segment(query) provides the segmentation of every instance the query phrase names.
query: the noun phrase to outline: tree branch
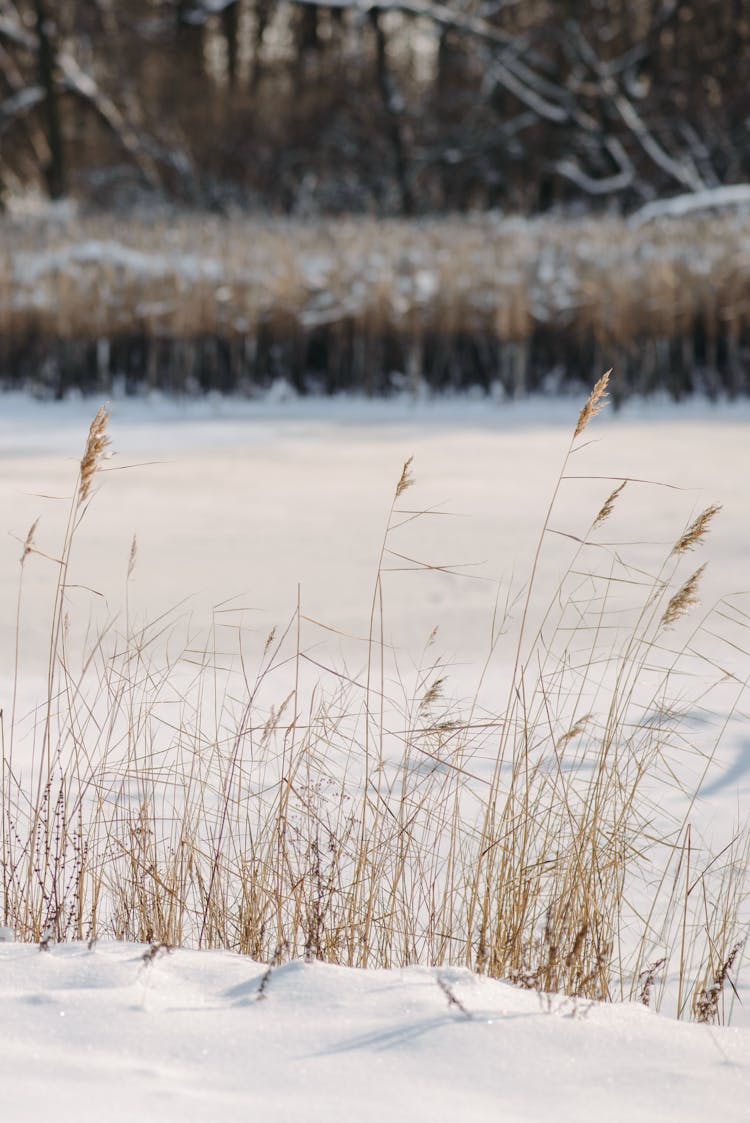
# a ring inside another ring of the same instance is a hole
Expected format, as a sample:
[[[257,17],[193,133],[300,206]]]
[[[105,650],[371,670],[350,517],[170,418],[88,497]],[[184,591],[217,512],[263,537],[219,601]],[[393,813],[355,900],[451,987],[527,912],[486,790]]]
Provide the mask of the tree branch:
[[[0,104],[0,136],[4,134],[15,122],[44,101],[45,92],[41,86],[37,85],[24,88],[15,93]]]

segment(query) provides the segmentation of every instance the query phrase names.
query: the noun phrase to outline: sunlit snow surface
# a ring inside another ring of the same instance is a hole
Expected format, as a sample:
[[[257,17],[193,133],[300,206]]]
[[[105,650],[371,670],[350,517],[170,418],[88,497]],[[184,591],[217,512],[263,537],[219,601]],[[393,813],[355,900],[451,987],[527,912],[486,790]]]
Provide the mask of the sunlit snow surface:
[[[398,510],[431,512],[398,528],[384,558],[384,633],[406,688],[416,689],[428,639],[438,629],[425,659],[440,660],[444,695],[459,702],[473,698],[489,648],[494,619],[498,631],[506,604],[510,615],[481,684],[481,702],[487,712],[500,713],[506,700],[522,597],[538,536],[584,395],[509,404],[480,396],[428,401],[296,398],[280,384],[263,402],[226,399],[172,400],[157,396],[111,402],[112,457],[78,533],[69,580],[69,612],[74,636],[111,620],[122,623],[128,560],[134,534],[138,557],[128,588],[129,620],[146,624],[177,605],[195,646],[205,645],[210,624],[217,625],[209,641],[220,651],[231,646],[241,625],[258,655],[271,628],[284,629],[299,602],[305,621],[299,640],[309,654],[308,681],[318,665],[358,675],[364,665],[374,580],[389,506],[404,460],[412,455],[415,484],[399,501]],[[719,618],[698,646],[714,660],[711,676],[749,673],[750,634],[739,621],[750,617],[750,402],[679,404],[637,400],[616,414],[611,407],[589,425],[566,469],[571,478],[562,484],[537,572],[532,611],[544,611],[581,537],[611,490],[626,476],[631,479],[598,541],[637,568],[654,573],[687,523],[711,501],[724,505],[705,544],[683,561],[682,577],[707,560],[696,619],[722,597],[732,597],[733,625]],[[58,556],[77,465],[98,399],[42,403],[11,393],[0,398],[0,498],[6,535],[0,539],[0,677],[7,716],[14,659],[20,544],[37,516],[36,547],[52,559]],[[17,714],[22,717],[43,695],[56,568],[54,560],[32,555],[24,569]],[[737,797],[750,794],[750,751],[746,699],[740,698],[707,781],[719,819],[737,820]],[[725,713],[696,710],[688,717],[707,744],[720,732]],[[287,686],[280,671],[270,686],[278,704]],[[580,571],[604,556],[597,548],[576,562]],[[407,558],[451,571],[417,571]],[[735,705],[738,694],[726,689],[721,705]],[[701,694],[690,683],[675,694]]]
[[[230,1120],[234,1119],[659,1120],[745,1119],[750,1098],[750,1031],[677,1025],[636,1007],[545,1006],[537,996],[451,970],[443,974],[471,1016],[450,1005],[432,970],[362,974],[320,965],[293,964],[273,972],[264,1001],[255,1001],[263,968],[227,954],[178,951],[144,966],[141,948],[101,945],[94,950],[1,945],[0,1118],[19,1123],[53,1114],[56,1120]],[[301,645],[320,665],[362,670],[377,562],[387,513],[404,460],[412,455],[415,482],[398,507],[434,511],[399,530],[398,552],[454,572],[390,572],[384,580],[384,629],[408,686],[433,628],[439,629],[431,651],[444,659],[448,698],[471,699],[488,653],[494,606],[508,602],[517,623],[517,600],[583,398],[506,404],[489,399],[385,402],[301,400],[281,394],[264,402],[116,400],[111,404],[112,457],[78,535],[69,581],[77,627],[121,615],[132,535],[139,546],[128,594],[130,618],[148,621],[177,604],[197,637],[215,622],[214,643],[241,623],[260,650],[271,626],[285,627],[299,602],[305,617]],[[652,571],[691,518],[712,501],[724,506],[705,545],[686,561],[685,573],[708,560],[702,595],[703,609],[730,593],[748,611],[750,535],[750,404],[634,403],[595,419],[567,471],[590,478],[564,482],[538,569],[536,600],[548,603],[575,546],[608,494],[625,477],[631,478],[602,540]],[[0,541],[1,706],[9,713],[21,542],[36,517],[38,550],[56,557],[86,432],[99,400],[40,403],[10,394],[0,398],[0,493],[6,534]],[[746,698],[731,719],[695,817],[725,833],[746,817],[750,787],[750,739]],[[34,555],[24,570],[18,711],[20,719],[42,696],[56,562]],[[499,713],[506,699],[514,645],[500,641],[482,685],[482,705]],[[716,637],[715,666],[747,667],[748,638],[733,631],[731,649]],[[714,737],[725,715],[718,711],[705,737]],[[748,1013],[735,1004],[734,1023],[745,1027]],[[699,736],[707,715],[693,714]]]
[[[551,1000],[458,970],[361,971],[296,961],[272,972],[258,998],[265,968],[229,953],[174,951],[144,963],[142,946],[102,944],[90,951],[83,945],[58,947],[46,953],[32,947],[0,944],[0,1081],[3,1121],[18,1123],[54,1118],[58,1123],[210,1121],[229,1123],[262,1120],[277,1123],[424,1120],[469,1123],[492,1120],[633,1123],[699,1123],[714,1116],[730,1123],[746,1120],[750,1093],[750,1029],[713,1029],[670,1022],[639,1006],[604,1006],[559,999]]]
[[[415,486],[404,494],[398,508],[432,512],[402,527],[390,540],[396,553],[452,572],[403,572],[413,564],[390,554],[384,560],[384,633],[406,678],[437,626],[430,656],[444,658],[447,693],[459,700],[472,697],[489,647],[495,606],[510,605],[509,638],[498,643],[483,686],[483,704],[500,712],[514,651],[512,633],[542,521],[584,396],[503,404],[486,398],[418,402],[300,399],[277,393],[261,403],[220,399],[177,402],[158,397],[112,402],[112,457],[78,534],[71,571],[70,617],[80,628],[122,615],[128,558],[134,534],[139,552],[128,592],[130,619],[146,623],[179,604],[197,637],[213,622],[254,633],[260,648],[271,627],[284,628],[299,601],[307,621],[300,641],[323,665],[362,668],[373,586],[388,508],[405,458],[412,455]],[[550,600],[576,545],[570,537],[583,535],[608,494],[625,476],[646,482],[630,482],[599,540],[633,564],[654,573],[689,520],[712,501],[724,505],[706,543],[684,561],[683,574],[709,561],[701,586],[703,611],[730,594],[739,613],[749,610],[750,494],[750,403],[637,402],[594,419],[568,466],[568,474],[600,478],[567,480],[562,486],[542,551],[533,601],[540,611]],[[0,497],[6,534],[0,541],[0,641],[6,654],[0,674],[7,687],[11,677],[21,540],[38,515],[37,546],[53,558],[58,555],[76,469],[97,400],[37,404],[17,394],[0,397]],[[25,567],[20,656],[19,715],[45,674],[56,563],[34,556]],[[710,781],[733,797],[750,789],[750,739],[738,735],[723,751],[723,771]],[[716,663],[732,657],[735,672],[743,657],[717,642]]]

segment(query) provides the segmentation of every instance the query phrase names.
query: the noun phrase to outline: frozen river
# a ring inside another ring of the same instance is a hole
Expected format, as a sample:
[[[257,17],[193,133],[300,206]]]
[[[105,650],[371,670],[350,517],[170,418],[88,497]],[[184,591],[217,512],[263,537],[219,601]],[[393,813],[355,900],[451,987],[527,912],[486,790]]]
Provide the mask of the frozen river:
[[[488,401],[440,401],[435,403],[319,401],[289,403],[118,401],[111,406],[112,458],[78,536],[72,581],[100,592],[113,610],[121,603],[132,536],[137,536],[138,557],[130,588],[131,611],[147,617],[189,597],[197,619],[230,600],[253,609],[260,629],[283,621],[296,605],[298,583],[305,614],[352,635],[365,632],[387,511],[405,458],[412,456],[415,485],[399,506],[436,512],[399,531],[391,543],[397,552],[466,574],[390,573],[386,580],[386,634],[400,649],[417,651],[437,625],[443,649],[464,663],[485,654],[497,587],[518,589],[525,581],[544,516],[581,403],[573,400],[499,405]],[[609,478],[564,483],[551,527],[580,536],[618,480],[628,477],[674,485],[629,484],[607,535],[646,563],[659,557],[697,511],[712,501],[724,505],[700,560],[711,562],[704,598],[747,588],[750,547],[750,406],[636,404],[616,414],[605,412],[586,433],[590,441],[570,462],[568,473]],[[58,552],[67,506],[95,401],[37,404],[13,395],[0,399],[0,489],[5,535],[0,545],[0,635],[6,652],[13,633],[20,539],[38,516],[37,545],[50,556]],[[28,647],[26,658],[44,660],[44,626],[51,595],[51,564],[35,557],[25,574],[24,618],[42,644]],[[542,556],[537,595],[545,601],[570,555],[564,538],[550,538]]]
[[[433,629],[439,628],[428,657],[443,659],[444,691],[459,700],[472,696],[489,647],[495,604],[511,606],[508,636],[500,640],[483,687],[485,703],[501,710],[514,655],[513,634],[541,525],[582,403],[578,398],[513,404],[468,399],[417,403],[328,400],[172,402],[159,398],[111,403],[112,456],[98,480],[96,496],[79,529],[69,579],[72,629],[122,616],[131,541],[137,537],[137,559],[128,587],[130,622],[152,620],[177,604],[190,616],[191,635],[203,636],[211,622],[245,628],[260,650],[272,626],[283,629],[300,601],[304,618],[300,643],[318,663],[359,672],[364,664],[373,588],[387,515],[403,462],[412,455],[415,484],[398,501],[399,512],[431,511],[414,520],[400,513],[384,559],[384,634],[406,679],[420,660]],[[561,575],[608,494],[625,478],[631,479],[598,539],[602,549],[576,561],[579,569],[601,557],[624,557],[640,571],[655,572],[687,523],[710,502],[724,505],[706,542],[684,564],[685,575],[705,560],[710,563],[701,583],[701,609],[750,586],[747,569],[750,545],[750,405],[640,403],[595,418],[569,463],[564,481],[542,553],[533,604],[543,607],[553,598]],[[97,402],[38,403],[10,394],[0,400],[0,488],[5,535],[0,542],[0,627],[6,714],[12,676],[20,541],[38,516],[36,545],[50,559],[58,554],[79,457]],[[18,706],[31,702],[45,676],[56,564],[42,556],[31,556],[24,570]],[[728,798],[748,789],[749,748],[742,736],[741,706],[732,743],[721,751]],[[735,626],[731,636],[733,674],[749,673]],[[449,569],[415,572],[410,559]],[[717,665],[726,654],[718,642]]]

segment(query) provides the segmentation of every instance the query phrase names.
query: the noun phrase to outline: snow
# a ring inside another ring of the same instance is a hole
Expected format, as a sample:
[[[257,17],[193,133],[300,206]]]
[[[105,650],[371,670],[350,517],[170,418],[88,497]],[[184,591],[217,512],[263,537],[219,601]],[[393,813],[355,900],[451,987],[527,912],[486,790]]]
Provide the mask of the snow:
[[[110,429],[115,454],[80,532],[75,580],[98,591],[114,612],[122,602],[123,578],[133,534],[138,538],[138,561],[130,591],[132,611],[146,619],[188,596],[197,616],[233,596],[254,607],[259,628],[282,622],[295,605],[299,582],[306,614],[354,636],[366,632],[372,585],[387,509],[404,460],[413,454],[416,486],[409,494],[411,504],[445,513],[421,521],[407,542],[422,560],[468,565],[465,578],[426,574],[389,574],[386,601],[390,639],[405,653],[419,652],[434,626],[440,626],[441,648],[473,676],[487,649],[490,621],[498,587],[521,586],[581,401],[578,397],[515,403],[465,398],[421,402],[300,399],[277,390],[267,402],[212,399],[176,402],[161,397],[113,402]],[[588,446],[576,459],[574,471],[608,478],[565,484],[554,526],[570,533],[585,527],[615,483],[625,476],[675,485],[669,488],[633,483],[625,491],[612,532],[619,540],[660,544],[642,555],[652,562],[702,506],[719,501],[724,507],[701,560],[711,561],[704,600],[746,588],[750,497],[745,483],[750,469],[750,403],[669,405],[636,403],[598,418]],[[21,538],[39,515],[39,546],[53,556],[59,545],[65,510],[88,425],[99,402],[34,403],[18,394],[0,399],[0,490],[5,530]],[[30,664],[45,665],[51,566],[36,558],[25,572],[25,621],[39,642],[25,653]],[[9,534],[0,543],[0,638],[6,650],[13,637],[18,544]],[[564,548],[560,539],[543,555],[538,598],[545,603],[559,578]]]
[[[304,615],[336,632],[307,627],[303,638],[324,664],[360,666],[386,513],[404,460],[412,454],[416,486],[408,492],[408,506],[436,512],[399,532],[396,549],[429,563],[450,566],[454,573],[398,572],[399,559],[391,559],[384,584],[386,635],[404,669],[417,662],[434,627],[439,628],[435,653],[444,659],[449,695],[472,698],[488,648],[495,602],[517,594],[529,571],[539,529],[581,402],[576,398],[511,403],[482,398],[383,401],[302,399],[277,392],[264,402],[221,399],[174,402],[162,397],[113,401],[110,427],[114,453],[79,532],[71,576],[73,603],[84,622],[120,613],[132,537],[138,538],[137,562],[128,590],[130,618],[146,622],[182,601],[196,633],[209,624],[215,606],[237,609],[235,618],[264,640],[272,626],[283,627],[296,607],[298,588]],[[669,484],[629,483],[607,528],[621,552],[653,570],[696,512],[715,501],[724,507],[696,563],[709,561],[701,597],[706,609],[725,594],[747,594],[750,450],[750,402],[714,405],[696,400],[681,406],[634,402],[617,414],[605,410],[569,472],[600,478],[565,482],[551,526],[563,533],[580,534],[622,477]],[[0,399],[0,495],[7,534],[0,542],[0,645],[13,651],[20,542],[38,515],[37,547],[52,558],[59,551],[70,492],[89,422],[99,402],[36,403],[18,394]],[[24,569],[21,690],[45,677],[55,564],[34,556]],[[736,798],[750,793],[750,766],[741,707],[734,734],[722,747],[719,770],[709,778],[727,824],[736,818]],[[544,549],[537,578],[537,603],[549,604],[570,553],[570,543],[555,535]],[[487,706],[497,708],[512,664],[513,644],[499,644],[486,682]]]
[[[343,1121],[424,1120],[468,1123],[501,1119],[519,1123],[560,1119],[586,1123],[690,1123],[716,1117],[731,1123],[746,1120],[750,1091],[750,1030],[693,1026],[671,1022],[638,1005],[603,1006],[543,997],[459,970],[360,971],[317,963],[294,962],[271,971],[259,1000],[265,967],[224,952],[162,951],[146,964],[147,948],[123,944],[71,945],[43,952],[32,946],[0,945],[0,1003],[3,1013],[0,1083],[4,1120],[20,1123],[51,1117],[61,1123],[206,1121]],[[441,983],[463,1008],[451,1003]]]
[[[63,272],[77,268],[120,269],[145,277],[167,277],[174,268],[184,279],[194,281],[204,279],[218,282],[221,278],[222,271],[220,262],[190,254],[179,254],[169,258],[160,253],[147,253],[130,248],[116,241],[89,239],[82,242],[38,253],[18,253],[14,259],[14,281],[20,284],[35,285],[48,273]]]
[[[263,1001],[256,998],[265,967],[227,953],[178,950],[143,963],[144,947],[112,944],[54,947],[47,953],[11,942],[0,928],[0,1006],[3,1016],[0,1080],[3,1118],[19,1123],[53,1114],[57,1120],[188,1120],[403,1120],[668,1120],[745,1119],[750,1095],[750,1034],[746,985],[741,981],[729,1029],[678,1024],[636,1005],[600,1006],[542,997],[455,969],[368,972],[297,962],[272,970]],[[470,698],[486,653],[494,601],[527,575],[543,515],[582,402],[577,397],[512,403],[483,398],[382,401],[303,399],[278,390],[265,401],[137,399],[112,402],[113,456],[79,532],[70,578],[76,603],[97,619],[120,612],[131,539],[137,534],[138,554],[129,594],[132,616],[148,620],[186,597],[197,630],[207,624],[214,606],[231,602],[261,643],[271,625],[286,623],[300,593],[305,614],[336,630],[305,634],[321,662],[360,661],[365,633],[385,516],[404,460],[413,454],[416,479],[408,504],[441,512],[410,529],[409,554],[463,569],[465,575],[390,573],[386,581],[386,630],[403,666],[416,661],[435,624],[453,696]],[[710,560],[703,602],[746,589],[750,517],[750,402],[713,405],[697,399],[683,405],[637,401],[595,419],[588,446],[575,456],[575,473],[606,478],[566,482],[554,528],[579,533],[622,477],[672,484],[629,483],[611,525],[611,538],[651,566],[707,502],[725,505],[698,562]],[[7,534],[0,543],[0,646],[13,652],[20,540],[39,514],[38,548],[55,557],[86,432],[99,401],[34,402],[19,394],[0,398],[0,497]],[[722,744],[696,817],[730,827],[746,818],[750,776],[745,702]],[[24,570],[21,703],[31,705],[44,678],[55,563],[33,556]],[[567,555],[563,538],[543,552],[539,573],[539,599],[550,599]],[[495,705],[506,683],[513,651],[501,645],[485,685]],[[0,677],[5,713],[12,665],[6,657]],[[439,978],[466,1008],[450,1005]]]
[[[717,208],[750,205],[750,184],[734,184],[691,192],[670,198],[655,201],[645,205],[633,214],[630,220],[631,225],[636,226],[661,218],[678,218],[697,211]]]

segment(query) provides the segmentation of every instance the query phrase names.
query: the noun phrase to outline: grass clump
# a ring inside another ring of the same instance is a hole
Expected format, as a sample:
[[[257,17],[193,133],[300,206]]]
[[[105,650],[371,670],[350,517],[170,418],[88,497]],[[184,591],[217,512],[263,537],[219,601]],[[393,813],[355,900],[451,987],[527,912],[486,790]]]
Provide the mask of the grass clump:
[[[702,568],[685,580],[679,571],[687,553],[701,545],[719,508],[711,505],[676,536],[653,573],[630,563],[601,537],[623,500],[625,479],[600,503],[587,531],[573,536],[573,554],[550,604],[537,604],[536,575],[562,485],[606,399],[609,375],[601,377],[581,411],[553,491],[517,616],[493,624],[491,660],[500,642],[515,645],[503,703],[492,709],[483,671],[473,699],[461,704],[450,695],[450,674],[429,643],[414,675],[404,676],[386,641],[388,563],[434,570],[399,548],[399,528],[429,513],[402,504],[415,483],[409,458],[395,484],[375,573],[362,671],[321,668],[309,639],[319,625],[305,617],[300,600],[288,621],[253,652],[239,629],[234,658],[210,636],[199,651],[191,634],[175,655],[180,624],[166,617],[135,627],[127,614],[90,637],[79,671],[73,670],[68,577],[71,554],[108,446],[108,413],[101,409],[91,425],[58,562],[45,697],[26,724],[17,718],[15,699],[2,755],[2,921],[21,939],[38,942],[106,937],[139,941],[158,951],[181,945],[228,948],[273,965],[294,956],[356,966],[461,965],[546,992],[603,1001],[631,997],[705,1022],[723,1019],[740,967],[747,882],[747,837],[739,832],[716,854],[699,841],[692,822],[702,782],[711,770],[715,751],[691,740],[690,706],[704,710],[713,684],[727,721],[742,703],[744,677],[699,648],[716,623],[712,614],[690,626]],[[744,614],[726,597],[716,615],[744,629]],[[22,543],[21,574],[37,552],[34,527]],[[136,563],[135,543],[128,559],[128,581]],[[24,619],[20,584],[17,630]]]

